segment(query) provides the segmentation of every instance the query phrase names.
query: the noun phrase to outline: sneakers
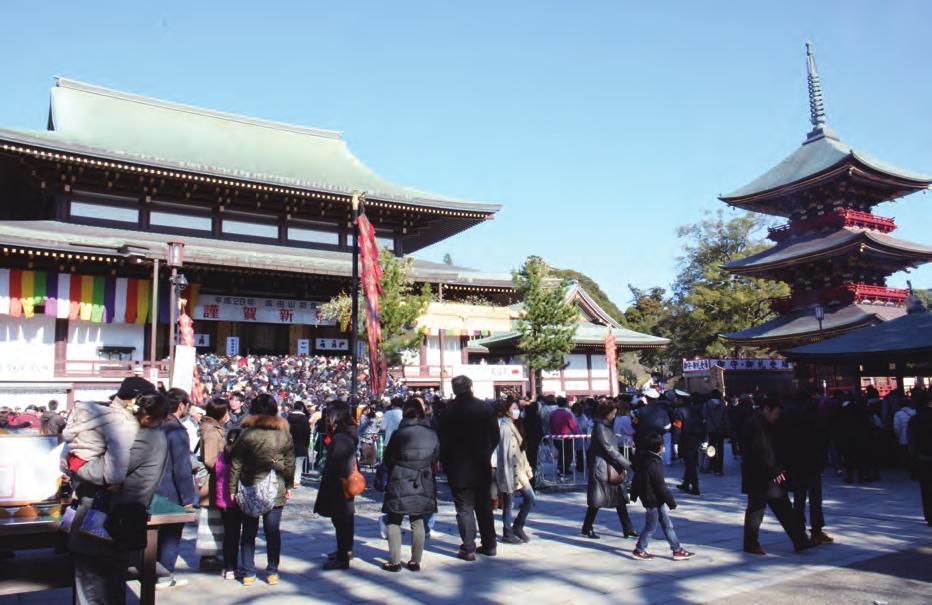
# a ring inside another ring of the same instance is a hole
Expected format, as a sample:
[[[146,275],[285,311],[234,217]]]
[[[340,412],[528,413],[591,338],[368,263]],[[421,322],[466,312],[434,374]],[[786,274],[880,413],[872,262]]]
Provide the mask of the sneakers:
[[[679,561],[686,560],[693,557],[696,554],[688,551],[681,547],[677,550],[673,552],[673,561]]]
[[[632,551],[633,557],[638,560],[653,560],[654,557],[645,551],[641,551],[637,549]]]
[[[237,572],[235,571],[229,570],[223,572],[222,577],[225,580],[233,580],[237,579]]]
[[[271,573],[267,575],[267,584],[272,585],[276,585],[278,584],[280,579],[278,573]]]
[[[245,586],[253,586],[256,582],[256,577],[254,576],[247,576],[249,577],[245,577],[241,578],[242,585]]]
[[[169,590],[167,589],[184,587],[188,584],[188,580],[181,578],[170,577],[157,581],[155,588],[158,591]]]

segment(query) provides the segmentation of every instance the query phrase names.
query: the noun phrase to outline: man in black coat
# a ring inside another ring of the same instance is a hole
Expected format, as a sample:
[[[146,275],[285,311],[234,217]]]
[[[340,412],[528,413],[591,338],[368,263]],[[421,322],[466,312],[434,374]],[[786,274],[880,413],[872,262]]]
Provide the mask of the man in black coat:
[[[679,456],[683,459],[685,468],[683,481],[676,487],[694,496],[700,496],[698,469],[700,445],[706,436],[706,432],[702,404],[697,401],[690,401],[687,394],[681,391],[675,391],[676,398],[678,407],[674,413],[673,426],[673,440],[677,445]]]
[[[647,405],[638,409],[632,419],[635,431],[635,445],[643,450],[645,446],[645,440],[648,435],[655,433],[662,436],[671,431],[672,425],[670,415],[665,405],[661,400],[658,392],[652,388],[644,389],[644,395],[648,401]]]
[[[186,414],[190,401],[187,393],[180,388],[171,388],[167,394],[170,412],[161,427],[168,443],[168,454],[161,482],[156,493],[174,503],[191,510],[199,501],[199,495],[195,489],[190,451],[190,442],[187,430],[180,421]],[[187,580],[174,577],[174,569],[176,564],[183,532],[183,523],[159,526],[158,555],[159,562],[171,575],[158,581],[156,588],[162,589],[187,585]]]
[[[470,561],[475,560],[475,552],[489,556],[496,556],[496,536],[491,501],[491,484],[492,480],[491,457],[499,441],[499,427],[492,408],[472,395],[472,380],[465,376],[457,376],[451,381],[455,399],[441,417],[439,434],[440,444],[440,458],[450,486],[457,514],[457,522],[462,541],[458,557]],[[481,548],[477,549],[475,540],[477,522],[481,539]]]
[[[928,525],[932,528],[932,399],[924,393],[916,398],[917,414],[908,422],[908,447],[915,460],[920,488],[924,517]]]
[[[805,530],[792,510],[786,490],[786,473],[775,453],[773,426],[779,420],[782,404],[776,399],[767,398],[763,403],[760,411],[749,418],[745,424],[742,439],[742,492],[749,496],[744,525],[744,551],[752,554],[767,555],[759,541],[759,532],[765,510],[768,505],[792,541],[796,550],[801,551],[812,545],[805,535]]]
[[[295,475],[294,488],[300,487],[301,481],[301,477],[305,471],[306,462],[309,451],[309,447],[311,434],[308,416],[306,414],[306,409],[303,402],[299,401],[294,404],[294,408],[287,416],[290,431],[294,445],[295,463],[296,470]]]
[[[807,393],[802,392],[786,408],[777,426],[782,435],[783,451],[778,450],[780,459],[786,462],[788,473],[788,482],[793,494],[793,508],[802,527],[806,528],[806,503],[808,498],[812,542],[816,544],[831,543],[835,541],[824,532],[825,522],[822,504],[822,474],[827,463],[829,426],[817,409],[816,403]]]
[[[526,447],[525,452],[530,466],[535,475],[532,481],[536,484],[538,475],[537,471],[539,450],[545,432],[543,427],[540,409],[541,404],[539,400],[528,403],[527,401],[523,400],[518,403],[522,406],[523,414],[521,420],[521,427],[524,434]]]

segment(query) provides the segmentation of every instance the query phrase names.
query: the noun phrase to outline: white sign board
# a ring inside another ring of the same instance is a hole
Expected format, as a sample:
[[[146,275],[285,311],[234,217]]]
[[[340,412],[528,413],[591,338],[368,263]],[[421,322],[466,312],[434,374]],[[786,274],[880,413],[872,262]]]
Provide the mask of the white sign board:
[[[784,359],[757,358],[753,359],[720,358],[722,359],[705,359],[683,360],[683,373],[707,372],[714,367],[719,367],[728,371],[792,371],[793,367],[791,363]]]
[[[305,355],[305,356],[310,354],[310,339],[297,339],[297,355]]]
[[[174,359],[171,376],[171,388],[180,388],[190,394],[193,388],[193,384],[196,360],[196,351],[195,347],[182,345],[175,346]]]
[[[318,318],[318,310],[322,303],[318,302],[280,299],[273,299],[233,296],[201,295],[193,310],[192,317],[193,321],[230,321],[281,324],[326,325],[335,325],[335,321]]]
[[[349,351],[350,343],[349,339],[339,338],[318,338],[315,342],[315,349],[319,351]]]
[[[226,356],[234,356],[239,355],[239,349],[240,345],[239,341],[239,337],[231,336],[226,338]]]
[[[58,438],[54,436],[42,436],[2,435],[0,439],[0,505],[6,506],[54,500],[57,495],[62,475],[59,464],[63,444],[58,444]]]
[[[444,390],[446,394],[452,395],[452,378],[461,375],[467,375],[473,382],[473,391],[476,397],[483,398],[492,398],[496,395],[494,390],[496,383],[506,382],[510,383],[527,381],[527,376],[523,365],[490,365],[468,364],[452,367],[450,375],[444,379]]]

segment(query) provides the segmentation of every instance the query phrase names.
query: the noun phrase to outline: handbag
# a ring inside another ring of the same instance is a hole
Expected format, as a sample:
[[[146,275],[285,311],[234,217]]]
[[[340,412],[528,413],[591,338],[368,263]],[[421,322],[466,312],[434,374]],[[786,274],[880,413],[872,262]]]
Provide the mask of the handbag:
[[[366,481],[364,476],[358,471],[358,463],[354,462],[354,469],[347,478],[340,478],[343,489],[344,495],[347,499],[352,499],[363,492],[366,487]]]
[[[626,481],[627,475],[627,471],[618,472],[611,464],[608,464],[608,476],[607,481],[609,484],[614,486],[621,485]]]
[[[272,467],[264,478],[252,485],[246,485],[239,481],[235,499],[237,505],[243,513],[250,517],[257,518],[268,513],[274,508],[278,493],[278,476],[274,469],[279,460],[278,458],[273,462]],[[279,449],[278,444],[280,440],[276,434],[276,449]]]
[[[149,514],[145,505],[131,502],[116,505],[108,515],[104,523],[104,527],[111,537],[116,550],[124,552],[143,550],[147,544],[147,527],[149,519]]]

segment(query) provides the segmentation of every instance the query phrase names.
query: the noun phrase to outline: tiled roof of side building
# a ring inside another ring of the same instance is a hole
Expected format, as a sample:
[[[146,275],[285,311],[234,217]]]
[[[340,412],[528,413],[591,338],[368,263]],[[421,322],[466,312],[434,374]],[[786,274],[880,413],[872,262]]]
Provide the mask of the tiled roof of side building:
[[[362,190],[371,198],[420,206],[491,214],[499,211],[500,205],[466,201],[398,185],[378,176],[353,155],[339,132],[301,127],[240,116],[144,97],[59,78],[52,90],[49,131],[0,130],[0,140],[78,154],[285,187],[346,194]]]
[[[796,358],[828,358],[904,354],[924,352],[927,356],[932,350],[932,314],[924,311],[910,313],[884,323],[854,331],[828,340],[783,351],[786,355]]]

